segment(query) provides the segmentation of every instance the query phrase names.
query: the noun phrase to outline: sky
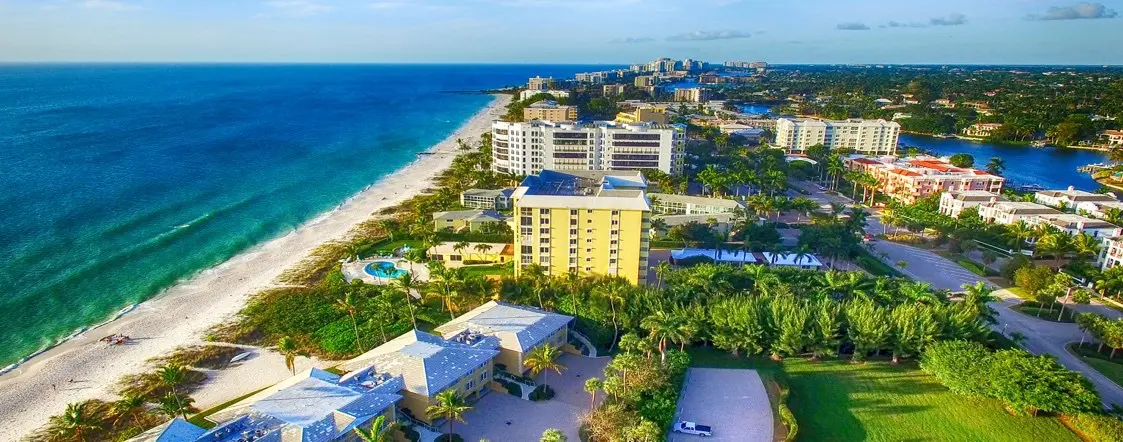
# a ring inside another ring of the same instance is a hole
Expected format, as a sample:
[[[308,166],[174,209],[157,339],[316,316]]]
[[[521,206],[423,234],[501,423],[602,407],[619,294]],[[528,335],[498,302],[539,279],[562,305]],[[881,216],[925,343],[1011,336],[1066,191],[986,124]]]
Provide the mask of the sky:
[[[999,64],[1050,64],[1123,65],[1123,0],[1084,2],[1069,0],[431,0],[0,0],[0,62],[285,62],[633,64],[661,57],[719,62],[730,60],[763,61],[772,63]]]

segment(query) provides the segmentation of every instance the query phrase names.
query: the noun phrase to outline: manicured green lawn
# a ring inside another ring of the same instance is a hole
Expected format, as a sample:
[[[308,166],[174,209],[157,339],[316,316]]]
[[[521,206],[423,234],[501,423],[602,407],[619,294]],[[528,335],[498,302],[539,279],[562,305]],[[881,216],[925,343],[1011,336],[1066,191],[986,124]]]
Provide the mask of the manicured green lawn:
[[[1119,385],[1123,385],[1123,352],[1116,351],[1115,359],[1110,357],[1111,350],[1105,346],[1101,352],[1096,351],[1097,345],[1090,344],[1086,343],[1082,348],[1074,344],[1068,345],[1068,350],[1077,355],[1087,364],[1114,382]]]
[[[1066,307],[1063,307],[1065,313],[1061,314],[1062,305],[1057,303],[1051,311],[1047,305],[1045,308],[1040,308],[1037,302],[1033,301],[1026,301],[1011,308],[1028,316],[1032,316],[1039,319],[1054,322],[1070,323],[1074,322],[1075,311]]]
[[[696,349],[691,352],[694,366],[756,369],[766,376],[783,376],[792,389],[789,404],[798,422],[800,441],[940,441],[963,440],[994,441],[1079,441],[1077,437],[1055,418],[1010,416],[997,401],[972,399],[951,393],[934,378],[924,373],[912,362],[894,366],[882,361],[857,364],[836,360],[813,363],[801,358],[790,358],[779,364],[763,358],[735,358],[723,352],[710,349]]]
[[[472,276],[503,275],[510,275],[512,270],[509,265],[495,264],[497,265],[477,266],[472,266],[464,267],[464,273],[466,277]]]
[[[413,248],[421,248],[423,244],[422,240],[407,239],[405,240],[397,240],[385,244],[381,244],[373,248],[375,252],[378,252],[382,254],[389,254],[401,247],[406,246]]]

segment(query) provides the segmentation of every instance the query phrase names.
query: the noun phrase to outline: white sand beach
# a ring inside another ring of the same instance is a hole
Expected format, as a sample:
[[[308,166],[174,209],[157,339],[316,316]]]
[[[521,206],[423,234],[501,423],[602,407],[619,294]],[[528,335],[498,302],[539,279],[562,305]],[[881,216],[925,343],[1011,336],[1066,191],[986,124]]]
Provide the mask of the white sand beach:
[[[301,261],[316,247],[326,242],[342,238],[355,226],[383,208],[395,205],[429,187],[434,176],[449,167],[458,150],[457,137],[475,143],[481,133],[490,131],[491,122],[503,114],[510,97],[502,94],[452,134],[409,165],[360,192],[335,209],[316,218],[289,234],[269,241],[178,284],[119,319],[97,328],[40,355],[0,378],[0,441],[16,440],[45,424],[49,416],[61,413],[68,403],[97,398],[114,399],[114,386],[122,376],[146,370],[146,360],[168,353],[177,347],[201,342],[206,331],[236,314],[251,295],[271,286],[282,272]],[[200,408],[214,405],[275,383],[289,375],[279,355],[263,351],[237,367],[221,371],[194,395]],[[112,347],[97,340],[114,333],[129,335],[134,343]],[[298,369],[323,363],[300,358]]]

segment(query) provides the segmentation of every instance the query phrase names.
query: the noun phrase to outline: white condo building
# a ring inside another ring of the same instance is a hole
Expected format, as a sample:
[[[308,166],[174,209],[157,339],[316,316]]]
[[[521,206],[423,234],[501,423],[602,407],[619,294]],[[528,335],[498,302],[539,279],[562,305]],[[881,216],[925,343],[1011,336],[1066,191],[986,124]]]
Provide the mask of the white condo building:
[[[647,123],[633,123],[625,124],[603,121],[587,124],[568,122],[553,122],[536,120],[527,122],[494,122],[492,131],[493,149],[493,169],[499,172],[533,176],[543,170],[577,171],[657,169],[672,175],[680,174],[684,166],[685,131],[681,126]]]
[[[836,120],[825,120],[805,118],[781,118],[776,121],[775,134],[775,147],[784,149],[788,154],[804,154],[812,145],[821,144],[832,149],[848,149],[854,153],[870,155],[894,155],[897,149],[900,127],[899,123],[883,120],[866,120],[860,119]]]

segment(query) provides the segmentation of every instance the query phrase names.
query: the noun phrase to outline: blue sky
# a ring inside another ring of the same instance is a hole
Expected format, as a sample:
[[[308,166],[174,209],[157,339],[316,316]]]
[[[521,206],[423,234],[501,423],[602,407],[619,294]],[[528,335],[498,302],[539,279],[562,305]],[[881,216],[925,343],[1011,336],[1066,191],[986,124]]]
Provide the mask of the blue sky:
[[[1123,64],[1123,0],[1088,2],[1062,0],[569,0],[0,0],[0,61],[383,62],[634,63],[664,56],[712,61],[759,60],[777,63]]]

